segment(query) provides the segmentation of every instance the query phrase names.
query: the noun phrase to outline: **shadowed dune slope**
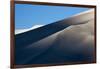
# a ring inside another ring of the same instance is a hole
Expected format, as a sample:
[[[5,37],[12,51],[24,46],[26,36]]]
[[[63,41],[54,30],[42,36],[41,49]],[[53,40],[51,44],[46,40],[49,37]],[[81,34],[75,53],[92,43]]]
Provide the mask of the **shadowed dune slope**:
[[[42,64],[49,63],[55,63],[70,62],[75,62],[80,61],[78,62],[85,61],[92,62],[94,58],[93,54],[94,52],[94,31],[93,26],[94,28],[93,24],[94,24],[93,20],[92,20],[86,24],[73,26],[70,27],[65,29],[64,30],[50,36],[39,41],[29,45],[29,46],[22,49],[18,52],[15,54],[19,54],[17,56],[17,61],[15,61],[21,64],[35,64],[38,63],[36,64],[44,63]]]
[[[24,46],[23,45],[20,47],[16,45],[15,54],[15,62],[17,65],[20,64],[43,64],[60,63],[66,63],[75,62],[73,63],[80,62],[93,62],[94,58],[94,19],[91,19],[82,24],[72,25],[69,27],[65,28],[62,30],[58,31],[55,33],[51,35],[49,35],[49,36],[37,41]],[[25,40],[23,37],[23,41],[27,41],[29,40]],[[31,38],[32,34],[31,36],[27,36]]]

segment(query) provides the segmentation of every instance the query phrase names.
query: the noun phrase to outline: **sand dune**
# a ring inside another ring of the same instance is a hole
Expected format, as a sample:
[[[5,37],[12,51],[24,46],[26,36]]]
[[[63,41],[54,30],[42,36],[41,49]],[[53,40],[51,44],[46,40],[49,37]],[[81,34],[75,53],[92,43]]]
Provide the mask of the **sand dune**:
[[[53,33],[53,34],[39,40],[35,42],[31,43],[27,45],[22,46],[20,45],[21,47],[17,46],[19,47],[16,46],[16,61],[15,59],[16,64],[41,64],[58,63],[63,63],[76,62],[74,63],[79,62],[93,62],[94,56],[93,57],[94,53],[94,19],[91,19],[89,20],[84,23],[84,22],[81,24],[73,25],[69,27],[67,27],[62,30],[58,31],[55,33]],[[66,23],[64,20],[64,24],[69,22],[66,21]],[[94,17],[94,15],[91,16]],[[31,38],[31,37],[32,36],[28,37]],[[82,20],[84,21],[83,18]],[[24,40],[27,41],[29,40]],[[24,34],[23,35],[24,37]]]

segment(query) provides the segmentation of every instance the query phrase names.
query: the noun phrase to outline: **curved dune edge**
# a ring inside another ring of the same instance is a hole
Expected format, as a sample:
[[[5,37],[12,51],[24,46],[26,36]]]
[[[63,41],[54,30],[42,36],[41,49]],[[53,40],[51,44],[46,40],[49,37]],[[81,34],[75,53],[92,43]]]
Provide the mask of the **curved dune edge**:
[[[34,64],[38,63],[37,64],[41,62],[42,63],[51,63],[51,61],[50,60],[53,60],[52,63],[56,62],[57,60],[55,62],[54,60],[55,58],[57,59],[58,57],[58,61],[59,60],[63,60],[58,62],[68,62],[66,61],[70,62],[69,57],[67,61],[67,57],[66,59],[64,58],[69,56],[67,55],[71,56],[73,56],[73,57],[79,53],[80,51],[80,54],[84,55],[85,58],[87,58],[86,61],[88,60],[89,61],[90,57],[92,62],[92,60],[94,57],[93,58],[94,46],[94,32],[93,27],[94,27],[93,25],[94,23],[92,19],[91,21],[85,24],[73,26],[70,27],[65,29],[64,30],[50,36],[39,41],[29,45],[30,46],[28,46],[22,49],[24,50],[21,51],[25,51],[30,52],[24,55],[28,56],[26,55],[29,54],[31,51],[31,55],[30,55],[25,59],[21,59],[20,63],[23,64],[27,64],[34,63],[32,64],[36,63]],[[61,55],[65,55],[67,56],[61,57],[61,56]],[[51,59],[48,58],[51,57],[53,58]],[[47,61],[47,57],[48,59],[49,61]],[[87,53],[82,53],[85,52]],[[53,56],[57,56],[55,57]],[[74,59],[76,58],[72,58]],[[59,57],[60,55],[60,58]]]

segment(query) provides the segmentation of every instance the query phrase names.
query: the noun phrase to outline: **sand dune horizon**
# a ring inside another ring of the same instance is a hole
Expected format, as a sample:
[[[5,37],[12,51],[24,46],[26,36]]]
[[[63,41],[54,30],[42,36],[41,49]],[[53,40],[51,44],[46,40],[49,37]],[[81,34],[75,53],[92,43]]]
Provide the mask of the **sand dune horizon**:
[[[95,49],[94,48],[94,16],[94,12],[92,9],[92,12],[90,12],[76,16],[74,16],[78,18],[73,18],[73,16],[71,21],[70,19],[66,20],[66,19],[62,21],[55,24],[56,23],[52,24],[55,26],[50,25],[48,26],[43,26],[43,28],[45,27],[49,27],[50,28],[40,30],[38,30],[39,28],[38,28],[35,30],[28,31],[27,33],[15,35],[16,37],[16,41],[15,45],[16,51],[15,49],[16,55],[15,53],[16,59],[15,57],[15,62],[17,65],[22,64],[43,64],[60,63],[66,63],[75,62],[73,63],[82,62],[93,62],[95,57],[94,54]],[[66,23],[71,23],[73,24],[73,22],[80,23],[80,24],[74,25],[68,26],[70,25],[66,25]],[[38,31],[39,31],[40,34],[36,34],[35,36],[33,31],[35,31],[35,34]],[[39,39],[35,41],[35,37],[39,37]],[[43,35],[44,37],[41,38],[41,35]],[[52,30],[48,30],[51,28],[53,28]],[[43,32],[43,30],[47,31],[45,32]],[[79,16],[79,18],[77,17]],[[82,16],[82,20],[81,18]],[[41,30],[42,32],[40,32]],[[44,36],[45,34],[46,36]],[[82,21],[79,21],[80,20]],[[40,28],[41,29],[42,27]],[[57,27],[59,28],[56,28]],[[60,30],[57,30],[58,29]],[[28,36],[29,35],[31,36]]]

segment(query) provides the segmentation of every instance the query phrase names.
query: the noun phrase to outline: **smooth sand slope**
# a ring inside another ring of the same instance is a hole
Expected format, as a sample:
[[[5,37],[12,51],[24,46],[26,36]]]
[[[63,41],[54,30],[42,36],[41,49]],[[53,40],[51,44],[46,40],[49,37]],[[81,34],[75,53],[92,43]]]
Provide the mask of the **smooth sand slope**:
[[[62,21],[65,21],[63,22],[62,22],[64,26],[64,28],[59,30],[60,31],[56,30],[58,32],[50,32],[53,34],[49,34],[44,37],[40,38],[40,40],[36,40],[35,42],[33,38],[33,42],[31,42],[32,40],[31,41],[25,40],[30,38],[35,35],[34,34],[30,34],[32,35],[27,37],[28,38],[23,38],[23,40],[21,40],[21,38],[26,36],[26,34],[21,34],[21,37],[19,33],[19,35],[14,35],[17,37],[15,38],[19,40],[23,43],[24,42],[26,42],[26,44],[21,44],[18,42],[15,43],[19,43],[14,47],[16,47],[15,52],[16,52],[15,56],[15,60],[16,64],[42,64],[59,63],[66,63],[75,62],[73,63],[82,62],[93,62],[94,58],[94,14],[93,16],[94,11],[93,10],[90,12],[84,13],[84,15],[87,14],[85,15],[87,15],[87,19],[86,16],[83,17],[86,17],[83,19],[84,18],[80,15],[83,15],[83,14],[78,15],[79,16],[81,16],[80,17],[76,19],[77,18],[70,17],[75,21],[70,20],[69,18],[68,22],[66,19]],[[69,22],[73,24],[71,25],[71,26],[65,28],[65,23],[68,24]],[[46,35],[46,32],[40,32],[39,36],[40,35],[42,34],[40,33],[45,33]],[[81,24],[74,24],[73,23],[74,22],[79,23]],[[81,19],[81,21],[77,21],[77,19],[80,19]],[[59,25],[57,23],[57,26],[61,25],[61,21]],[[29,32],[33,31],[35,30],[30,30],[32,31],[27,31]],[[91,12],[92,14],[92,15],[90,14]],[[73,16],[76,17],[77,17],[77,16]],[[88,17],[90,16],[91,18]],[[82,19],[81,18],[82,17]]]

